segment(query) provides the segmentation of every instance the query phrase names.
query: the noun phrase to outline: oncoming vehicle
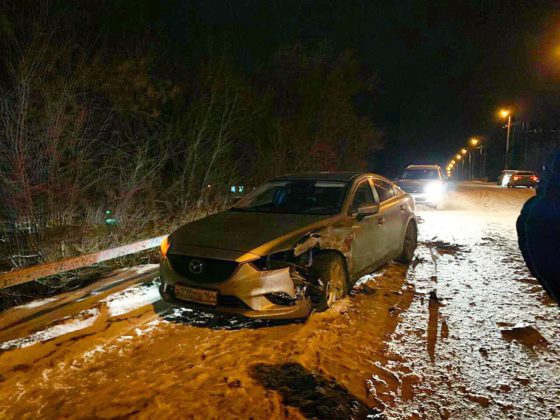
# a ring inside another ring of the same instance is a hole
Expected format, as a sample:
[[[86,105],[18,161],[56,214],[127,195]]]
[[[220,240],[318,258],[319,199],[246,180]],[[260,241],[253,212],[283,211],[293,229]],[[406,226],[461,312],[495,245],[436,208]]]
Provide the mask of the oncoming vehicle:
[[[538,176],[534,172],[528,171],[523,171],[515,170],[503,175],[502,178],[502,186],[506,186],[510,188],[521,186],[535,188],[539,180]]]
[[[408,165],[401,178],[397,181],[397,185],[404,191],[412,195],[417,203],[423,203],[431,206],[435,208],[441,207],[444,201],[447,190],[447,182],[439,165]]]
[[[259,318],[303,318],[314,309],[324,310],[347,294],[357,279],[393,259],[405,263],[411,262],[417,243],[417,223],[414,211],[414,200],[388,180],[376,174],[348,172],[324,172],[289,175],[273,179],[249,194],[231,209],[182,226],[162,241],[161,280],[160,292],[164,300],[180,305]]]

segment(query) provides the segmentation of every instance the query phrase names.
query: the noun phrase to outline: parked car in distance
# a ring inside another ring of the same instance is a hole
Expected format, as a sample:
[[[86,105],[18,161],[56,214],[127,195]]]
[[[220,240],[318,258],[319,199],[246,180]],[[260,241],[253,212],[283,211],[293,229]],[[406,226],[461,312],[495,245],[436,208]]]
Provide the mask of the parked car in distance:
[[[498,185],[505,186],[511,188],[515,187],[522,186],[530,188],[535,188],[539,180],[538,176],[534,172],[530,171],[512,170],[504,171],[501,174]]]
[[[359,278],[393,259],[405,263],[412,260],[417,241],[417,222],[414,210],[414,200],[384,177],[370,173],[342,172],[323,172],[288,175],[273,179],[251,192],[230,209],[182,226],[166,238],[161,245],[162,257],[160,265],[160,292],[164,300],[178,305],[241,315],[256,318],[300,318],[308,316],[313,309],[324,310],[346,295]]]
[[[445,200],[447,191],[447,178],[444,174],[440,166],[436,165],[408,165],[401,178],[396,181],[397,185],[404,191],[413,196],[416,202],[426,204],[435,208],[440,208]]]

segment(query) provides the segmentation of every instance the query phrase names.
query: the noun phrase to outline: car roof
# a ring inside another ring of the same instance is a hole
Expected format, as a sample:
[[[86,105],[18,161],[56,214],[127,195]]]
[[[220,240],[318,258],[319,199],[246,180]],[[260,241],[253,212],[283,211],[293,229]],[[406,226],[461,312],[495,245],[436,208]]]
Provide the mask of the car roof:
[[[509,169],[507,170],[503,170],[502,173],[515,173],[524,172],[531,173],[535,173],[534,171],[526,170],[513,169]]]
[[[332,181],[350,181],[361,175],[368,174],[364,172],[342,171],[326,171],[324,172],[305,172],[301,173],[289,174],[271,179],[270,181],[280,181],[303,180]]]
[[[440,168],[439,165],[409,165],[405,168],[408,169],[438,169]]]

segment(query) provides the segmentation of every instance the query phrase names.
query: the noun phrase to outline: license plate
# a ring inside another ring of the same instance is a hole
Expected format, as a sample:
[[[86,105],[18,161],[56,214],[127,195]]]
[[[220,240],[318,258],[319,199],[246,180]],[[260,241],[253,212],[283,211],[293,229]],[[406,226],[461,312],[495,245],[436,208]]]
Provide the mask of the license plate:
[[[217,305],[218,295],[217,291],[193,288],[180,285],[175,285],[175,296],[180,299],[196,303],[215,306]]]

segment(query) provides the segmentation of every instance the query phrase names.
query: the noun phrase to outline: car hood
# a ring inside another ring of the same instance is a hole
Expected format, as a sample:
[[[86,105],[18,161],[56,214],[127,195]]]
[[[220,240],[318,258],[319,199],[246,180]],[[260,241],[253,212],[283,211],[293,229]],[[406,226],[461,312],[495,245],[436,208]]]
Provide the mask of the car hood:
[[[172,234],[170,238],[171,247],[176,244],[218,249],[248,252],[258,255],[265,255],[270,252],[285,249],[286,246],[291,246],[304,234],[327,224],[333,215],[306,215],[262,213],[238,211],[225,211],[187,224],[181,227]]]

